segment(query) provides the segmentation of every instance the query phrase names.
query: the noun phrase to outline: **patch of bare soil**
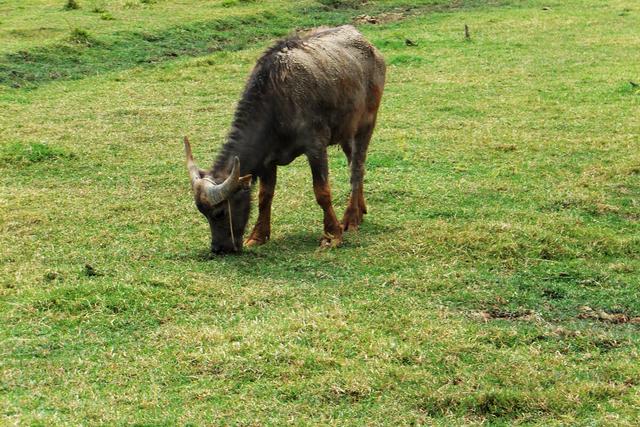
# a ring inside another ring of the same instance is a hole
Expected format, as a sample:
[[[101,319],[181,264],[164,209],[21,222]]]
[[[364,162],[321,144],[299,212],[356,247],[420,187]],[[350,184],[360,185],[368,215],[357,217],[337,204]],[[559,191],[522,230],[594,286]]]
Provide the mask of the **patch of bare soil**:
[[[577,317],[580,319],[588,319],[595,320],[617,324],[624,324],[628,323],[635,324],[640,324],[640,317],[635,317],[622,313],[608,313],[602,310],[595,310],[588,306],[579,307],[581,312]]]
[[[353,20],[353,24],[383,24],[402,20],[412,16],[428,13],[452,11],[461,9],[465,7],[474,7],[469,5],[463,0],[453,0],[447,4],[441,4],[417,6],[412,6],[403,8],[399,8],[393,11],[381,13],[377,15],[368,15],[364,14],[356,16]],[[483,6],[492,5],[496,5],[500,4],[500,0],[491,0]]]
[[[399,12],[391,12],[387,13],[383,13],[376,16],[366,15],[365,14],[356,16],[352,21],[356,24],[382,24],[399,21],[404,19],[407,17],[407,13]]]
[[[521,310],[510,310],[495,308],[495,307],[488,310],[474,313],[473,317],[474,317],[485,322],[496,319],[516,320],[525,321],[533,321],[541,319],[540,315],[532,310],[527,309]]]

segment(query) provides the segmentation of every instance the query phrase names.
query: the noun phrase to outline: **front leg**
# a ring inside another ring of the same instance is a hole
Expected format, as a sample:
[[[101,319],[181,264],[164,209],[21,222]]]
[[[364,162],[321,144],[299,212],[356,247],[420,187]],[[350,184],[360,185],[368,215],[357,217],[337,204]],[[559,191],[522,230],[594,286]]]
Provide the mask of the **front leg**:
[[[321,247],[336,247],[342,243],[342,227],[338,221],[332,206],[331,196],[331,192],[328,179],[328,165],[326,148],[324,147],[316,153],[307,155],[311,169],[313,178],[313,187],[317,203],[321,206],[324,212],[324,232],[320,243]]]
[[[259,176],[259,184],[260,184],[258,197],[259,199],[259,211],[257,220],[252,232],[245,242],[245,246],[261,245],[265,243],[269,240],[270,236],[271,207],[276,185],[276,166],[274,165],[263,174]]]

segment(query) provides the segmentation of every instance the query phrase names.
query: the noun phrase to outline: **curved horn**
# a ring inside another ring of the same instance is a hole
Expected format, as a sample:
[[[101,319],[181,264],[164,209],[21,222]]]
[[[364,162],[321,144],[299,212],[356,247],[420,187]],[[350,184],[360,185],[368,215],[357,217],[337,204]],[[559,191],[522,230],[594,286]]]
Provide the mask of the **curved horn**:
[[[185,135],[184,140],[184,145],[185,149],[186,157],[187,168],[190,176],[191,183],[192,189],[196,182],[201,179],[200,171],[194,161],[190,144],[188,139]]]
[[[224,182],[220,184],[208,187],[208,196],[211,203],[216,204],[228,199],[229,196],[233,194],[242,183],[239,181],[240,173],[240,162],[238,157],[234,157],[232,170],[230,174]]]

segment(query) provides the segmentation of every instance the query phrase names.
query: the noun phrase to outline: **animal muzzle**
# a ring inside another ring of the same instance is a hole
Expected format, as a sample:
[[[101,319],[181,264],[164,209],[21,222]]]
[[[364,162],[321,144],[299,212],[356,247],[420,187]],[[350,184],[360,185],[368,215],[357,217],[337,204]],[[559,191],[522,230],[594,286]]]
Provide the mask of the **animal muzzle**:
[[[239,253],[242,251],[242,239],[237,239],[234,246],[233,241],[229,240],[228,242],[220,243],[211,243],[211,253],[222,255],[222,254]]]

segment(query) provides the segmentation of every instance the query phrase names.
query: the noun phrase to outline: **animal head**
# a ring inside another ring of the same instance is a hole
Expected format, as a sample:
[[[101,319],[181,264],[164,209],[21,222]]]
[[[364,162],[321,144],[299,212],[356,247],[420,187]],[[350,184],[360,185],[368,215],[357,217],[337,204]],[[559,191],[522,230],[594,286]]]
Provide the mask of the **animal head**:
[[[187,165],[196,206],[201,213],[205,216],[209,224],[211,233],[211,252],[220,253],[238,252],[242,250],[243,234],[249,217],[250,207],[250,195],[251,175],[240,176],[240,160],[235,157],[230,171],[206,171],[199,169],[194,161],[189,140],[185,137],[184,142]],[[214,176],[219,178],[214,180]]]

